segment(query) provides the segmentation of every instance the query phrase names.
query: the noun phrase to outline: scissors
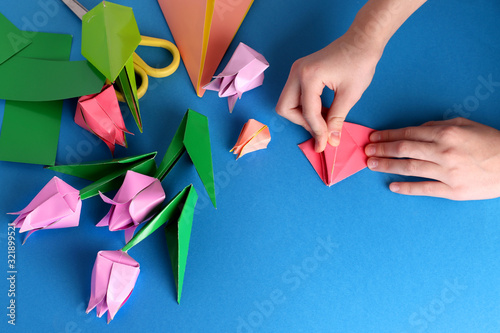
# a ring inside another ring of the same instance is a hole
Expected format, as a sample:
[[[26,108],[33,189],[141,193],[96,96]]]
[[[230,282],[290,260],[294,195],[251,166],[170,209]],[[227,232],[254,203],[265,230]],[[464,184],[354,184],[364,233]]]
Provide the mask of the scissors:
[[[141,35],[141,41],[139,45],[164,48],[172,54],[173,58],[172,62],[167,67],[161,68],[154,68],[149,66],[135,51],[133,54],[134,72],[138,74],[141,79],[141,84],[137,89],[137,94],[139,99],[143,97],[148,87],[148,76],[159,78],[166,77],[174,73],[178,68],[180,61],[180,54],[178,49],[172,42],[162,39],[151,37]],[[78,16],[82,21],[82,17],[89,11],[76,0],[62,0],[62,2]],[[119,101],[124,102],[125,100],[122,94],[117,91],[116,93]]]

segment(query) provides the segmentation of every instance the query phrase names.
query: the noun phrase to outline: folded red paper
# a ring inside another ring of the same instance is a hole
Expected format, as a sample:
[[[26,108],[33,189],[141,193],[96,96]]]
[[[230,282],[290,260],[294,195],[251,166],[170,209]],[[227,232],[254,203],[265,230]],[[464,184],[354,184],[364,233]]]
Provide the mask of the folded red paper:
[[[352,123],[344,122],[340,143],[338,147],[334,147],[328,144],[323,152],[317,153],[314,149],[315,142],[314,137],[298,145],[320,177],[326,185],[330,186],[338,182],[367,167],[366,161],[367,157],[364,151],[365,146],[370,142],[369,136],[374,130],[370,128]]]

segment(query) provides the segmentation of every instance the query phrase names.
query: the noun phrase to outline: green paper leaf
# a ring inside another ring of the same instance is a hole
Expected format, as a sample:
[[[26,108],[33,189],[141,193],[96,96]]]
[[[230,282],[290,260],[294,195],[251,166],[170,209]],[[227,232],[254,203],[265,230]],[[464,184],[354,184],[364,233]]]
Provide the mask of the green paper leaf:
[[[181,122],[175,134],[159,167],[155,176],[162,181],[171,170],[185,151],[187,151],[210,198],[215,208],[216,206],[215,189],[211,150],[208,123],[207,117],[193,110],[188,109]]]
[[[141,41],[139,30],[134,16],[132,8],[108,2],[103,1],[96,6],[83,16],[82,21],[82,55],[88,60],[104,75],[113,83]]]
[[[25,34],[12,23],[0,12],[0,64],[7,60],[14,55],[19,52],[26,47],[31,44],[32,40],[23,35]]]
[[[156,171],[156,164],[155,160],[156,152],[117,159],[80,164],[70,165],[62,165],[47,167],[49,169],[59,172],[78,177],[95,181],[80,191],[81,198],[84,199],[97,195],[99,191],[104,192],[111,191],[120,187],[126,173],[129,170],[151,176],[155,175]]]
[[[137,93],[137,86],[135,76],[133,60],[132,56],[131,56],[123,69],[120,73],[118,78],[116,81],[118,88],[122,93],[127,104],[141,133],[143,132],[142,120],[140,115],[139,100]]]
[[[194,213],[194,208],[197,202],[198,196],[194,188],[191,188],[188,194],[182,211],[176,223],[169,223],[165,229],[165,233],[167,241],[167,245],[171,261],[177,293],[177,302],[180,303],[186,267]]]
[[[179,210],[180,206],[183,202],[185,203],[190,196],[197,196],[196,192],[193,186],[189,185],[181,191],[159,212],[137,232],[134,236],[122,249],[122,251],[127,251],[138,244],[165,223],[174,217],[179,216]],[[184,204],[182,211],[187,210],[194,210],[196,199],[193,204],[190,205]]]
[[[0,137],[0,160],[16,162],[39,164],[54,164],[56,156],[59,137],[62,109],[62,100],[39,102],[13,101],[7,100],[5,104],[4,115]],[[72,37],[68,35],[37,32],[30,46],[15,54],[14,58],[30,58],[60,60],[69,59],[71,49]],[[0,85],[5,84],[10,85],[9,78],[0,77]],[[12,58],[0,66],[0,69],[13,60]],[[24,87],[19,93],[25,94]]]

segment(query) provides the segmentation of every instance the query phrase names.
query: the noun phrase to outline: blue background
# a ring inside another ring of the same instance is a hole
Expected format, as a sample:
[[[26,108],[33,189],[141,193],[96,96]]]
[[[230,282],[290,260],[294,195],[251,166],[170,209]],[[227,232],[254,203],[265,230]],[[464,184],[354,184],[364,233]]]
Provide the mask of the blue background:
[[[141,273],[131,297],[109,325],[93,313],[84,314],[89,298],[92,266],[98,250],[116,250],[124,246],[123,234],[94,226],[110,208],[96,197],[85,201],[79,228],[37,232],[21,247],[22,236],[17,233],[16,327],[7,324],[7,223],[14,219],[4,213],[22,209],[55,173],[39,166],[0,162],[0,210],[3,277],[0,282],[2,331],[39,332],[153,331],[190,332],[500,332],[500,199],[472,202],[455,202],[443,199],[397,195],[388,191],[388,184],[405,177],[364,170],[330,188],[323,184],[296,145],[310,137],[306,131],[274,114],[274,108],[293,61],[323,47],[346,31],[364,1],[255,1],[217,72],[221,71],[238,43],[242,41],[264,55],[270,64],[263,86],[244,94],[231,115],[227,109],[227,101],[208,91],[202,99],[196,97],[183,64],[171,77],[150,80],[150,88],[141,103],[145,133],[139,134],[130,114],[123,105],[127,127],[137,135],[128,137],[129,149],[117,147],[116,157],[156,151],[162,156],[188,107],[208,116],[216,180],[218,209],[213,209],[189,159],[184,156],[163,184],[169,198],[192,182],[200,195],[195,215],[181,305],[176,304],[175,288],[163,233],[159,230],[129,253],[141,264]],[[500,33],[498,27],[500,4],[497,0],[443,0],[428,2],[405,23],[388,44],[370,87],[349,114],[347,120],[377,129],[397,128],[460,115],[453,108],[472,101],[481,76],[500,82]],[[19,28],[74,35],[71,60],[80,60],[80,21],[57,0],[3,1],[0,10]],[[73,122],[76,100],[66,100],[56,163],[64,164],[111,158],[108,148]],[[269,125],[272,137],[268,148],[237,160],[229,151],[243,125],[251,117]],[[173,40],[156,0],[115,0],[119,3],[133,7],[141,34]],[[464,116],[500,129],[500,87]],[[137,51],[149,63],[159,67],[169,63],[167,52],[141,47]],[[89,182],[69,176],[56,174],[76,188],[83,188]],[[320,245],[327,240],[335,244],[327,253]],[[81,0],[88,9],[96,5],[98,0]],[[334,94],[327,91],[324,102],[329,105]],[[49,12],[43,3],[51,3]]]

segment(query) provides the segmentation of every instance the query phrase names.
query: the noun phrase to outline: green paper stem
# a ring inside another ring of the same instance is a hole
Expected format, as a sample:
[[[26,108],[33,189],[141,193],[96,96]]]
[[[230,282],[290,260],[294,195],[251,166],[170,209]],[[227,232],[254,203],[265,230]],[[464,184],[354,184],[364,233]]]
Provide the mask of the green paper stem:
[[[178,209],[181,203],[185,202],[187,198],[190,191],[195,189],[191,184],[177,194],[170,202],[143,227],[137,232],[134,236],[121,250],[126,252],[146,238],[161,226],[168,221],[177,214],[179,214]],[[194,210],[194,205],[183,205],[182,212],[186,209]]]

